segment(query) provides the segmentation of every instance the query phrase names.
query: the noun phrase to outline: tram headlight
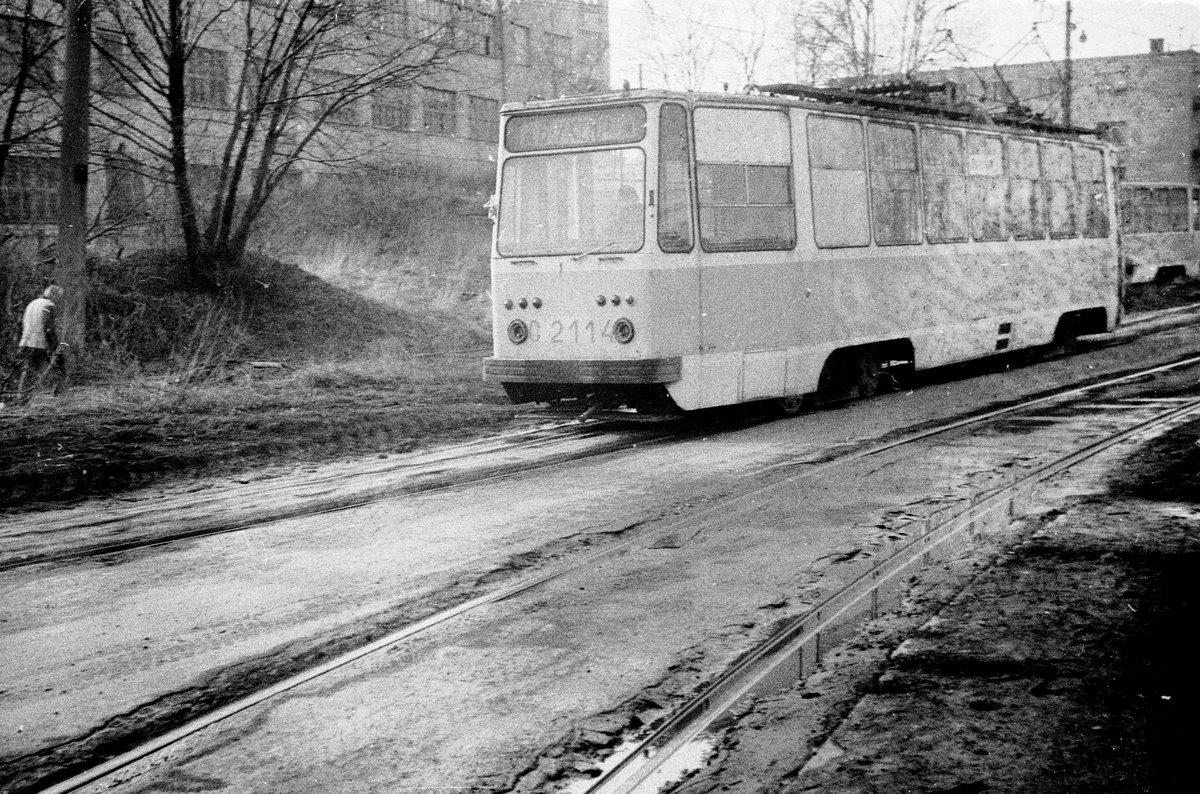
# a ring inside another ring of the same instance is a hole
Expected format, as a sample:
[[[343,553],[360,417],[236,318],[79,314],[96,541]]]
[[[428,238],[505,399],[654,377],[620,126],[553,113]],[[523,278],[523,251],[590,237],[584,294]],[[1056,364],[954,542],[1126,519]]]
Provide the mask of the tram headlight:
[[[635,331],[633,324],[628,318],[619,318],[613,323],[612,330],[613,337],[621,344],[628,344],[634,339]]]
[[[511,322],[507,328],[507,335],[510,341],[515,344],[521,344],[527,340],[529,335],[529,329],[527,325],[524,321],[518,319]]]

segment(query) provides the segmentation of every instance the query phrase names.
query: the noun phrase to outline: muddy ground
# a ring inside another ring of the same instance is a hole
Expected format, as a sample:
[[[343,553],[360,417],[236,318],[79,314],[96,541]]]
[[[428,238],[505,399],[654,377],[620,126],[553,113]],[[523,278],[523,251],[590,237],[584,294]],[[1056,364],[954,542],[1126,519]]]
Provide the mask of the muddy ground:
[[[270,465],[298,465],[373,455],[386,455],[492,433],[512,419],[515,410],[498,386],[481,382],[481,354],[448,357],[428,380],[415,382],[403,377],[299,383],[286,372],[234,366],[226,385],[199,389],[152,383],[131,386],[126,402],[108,389],[102,400],[89,396],[101,388],[91,385],[73,388],[61,399],[37,392],[30,406],[0,408],[0,511],[109,495],[178,477],[232,475]]]
[[[899,613],[868,623],[851,644],[827,658],[825,668],[791,691],[748,706],[720,742],[707,766],[678,787],[678,792],[942,792],[1179,792],[1194,786],[1194,762],[1190,755],[1200,735],[1195,719],[1200,689],[1192,661],[1193,636],[1200,614],[1195,583],[1200,572],[1200,422],[1194,422],[1114,459],[1090,483],[1073,474],[1044,488],[1031,515],[1013,525],[1008,536],[994,539],[975,568],[916,594]]]
[[[148,379],[133,383],[72,386],[65,398],[36,393],[30,407],[0,406],[0,511],[102,496],[179,477],[233,475],[267,465],[291,465],[393,453],[493,433],[517,413],[498,385],[481,382],[482,360],[488,353],[482,349],[458,354],[416,358],[398,370],[355,377],[336,372],[328,377],[298,377],[287,369],[257,368],[246,362],[229,366],[222,382],[202,388]],[[1145,312],[1200,302],[1200,280],[1132,286],[1124,300],[1128,312]]]

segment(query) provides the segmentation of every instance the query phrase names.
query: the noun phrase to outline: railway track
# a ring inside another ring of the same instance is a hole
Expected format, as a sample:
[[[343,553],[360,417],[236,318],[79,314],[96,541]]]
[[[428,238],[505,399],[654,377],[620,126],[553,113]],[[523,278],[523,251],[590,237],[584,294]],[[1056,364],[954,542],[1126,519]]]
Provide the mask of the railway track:
[[[748,695],[761,695],[783,691],[812,673],[830,646],[829,635],[846,636],[848,626],[865,619],[879,616],[882,605],[893,600],[903,586],[903,577],[948,556],[947,548],[991,527],[1002,528],[1019,513],[1014,504],[1042,483],[1075,466],[1132,439],[1150,435],[1200,416],[1200,399],[1191,399],[1156,410],[1152,415],[1056,459],[1036,467],[1004,485],[981,494],[965,507],[923,521],[910,538],[885,556],[866,563],[851,581],[787,624],[728,671],[671,714],[659,727],[623,748],[605,764],[605,773],[586,789],[587,794],[629,794],[633,792],[653,792],[688,768],[696,754],[697,739]]]
[[[335,470],[278,483],[258,484],[250,494],[229,489],[201,495],[191,492],[156,502],[153,507],[99,511],[98,517],[82,522],[73,514],[57,520],[43,515],[7,529],[1,536],[0,572],[41,564],[56,564],[140,550],[246,530],[274,522],[314,516],[360,507],[406,496],[474,485],[549,467],[623,451],[633,445],[647,446],[719,432],[708,415],[698,423],[685,420],[666,425],[633,423],[612,417],[584,424],[552,415],[532,413],[521,419],[527,425],[493,438],[482,439],[396,461],[376,462],[348,474]],[[1157,333],[1193,323],[1199,306],[1189,304],[1137,317],[1115,334],[1094,336],[1088,344],[1097,345],[1126,341],[1133,336]],[[726,431],[763,418],[752,413],[726,423]],[[974,414],[961,418],[962,422],[976,421]]]
[[[851,461],[867,458],[942,434],[1056,404],[1060,405],[1154,374],[1190,368],[1200,364],[1200,357],[1193,356],[1163,365],[1144,369],[963,418],[841,450],[836,457],[797,471],[785,465],[776,470],[773,482],[743,492],[705,509],[610,544],[599,552],[575,556],[567,562],[520,579],[493,592],[432,615],[330,661],[224,706],[115,758],[106,761],[54,786],[50,791],[75,791],[95,781],[137,772],[182,739],[370,655],[382,652],[431,628],[534,589],[553,580],[598,565],[601,560],[635,547],[649,547],[689,528],[709,515],[729,510],[733,503],[760,500],[781,489],[794,487],[796,481]],[[771,647],[755,653],[755,671],[764,666],[778,668],[778,659],[800,657],[799,670],[815,662],[823,638],[866,600],[875,604],[879,591],[921,559],[983,517],[965,514],[946,516],[946,521],[931,523],[919,539],[897,551],[886,564],[874,565],[845,589],[827,597],[818,609],[784,632],[787,638],[772,640]],[[664,755],[677,745],[686,745],[698,725],[715,716],[729,695],[755,685],[745,683],[758,672],[745,672],[742,665],[714,684],[707,697],[688,705],[672,723],[680,727],[648,737],[629,757],[636,759]],[[607,775],[604,785],[624,790],[636,761],[627,761]],[[970,509],[993,509],[1011,502],[1011,497],[992,495]],[[1154,423],[1177,420],[1194,412],[1198,406],[1177,407]],[[1094,449],[1091,455],[1137,432],[1146,432],[1155,425],[1148,423]],[[1031,473],[1012,487],[1030,487],[1038,481]],[[639,780],[650,774],[637,771],[631,774]],[[1052,477],[1051,465],[1039,470]],[[1074,465],[1060,461],[1053,465]]]
[[[269,483],[255,488],[252,494],[229,493],[190,495],[145,509],[119,508],[83,524],[73,517],[58,520],[29,520],[29,531],[8,529],[0,556],[0,572],[41,564],[53,564],[140,550],[241,531],[275,522],[332,513],[403,497],[479,484],[546,467],[622,451],[634,442],[645,446],[678,437],[669,432],[641,430],[634,435],[610,421],[581,424],[560,419],[490,438],[460,444],[397,463],[375,464],[347,476],[338,472],[324,473],[275,486]]]
[[[521,473],[621,451],[633,444],[645,446],[713,433],[710,416],[697,423],[677,422],[666,427],[611,417],[583,424],[550,414],[531,413],[521,418],[525,426],[493,438],[482,439],[395,461],[376,462],[347,474],[336,469],[277,483],[256,484],[252,494],[226,489],[201,495],[189,491],[180,496],[157,501],[153,506],[99,511],[98,517],[81,523],[74,514],[61,519],[41,517],[7,529],[1,536],[0,572],[41,564],[55,564],[145,549],[245,530],[278,521],[321,515],[411,495],[473,485]],[[1130,321],[1117,332],[1089,338],[1091,346],[1117,343],[1195,323],[1200,305],[1185,305],[1142,315]],[[736,418],[726,429],[735,429],[762,416]]]

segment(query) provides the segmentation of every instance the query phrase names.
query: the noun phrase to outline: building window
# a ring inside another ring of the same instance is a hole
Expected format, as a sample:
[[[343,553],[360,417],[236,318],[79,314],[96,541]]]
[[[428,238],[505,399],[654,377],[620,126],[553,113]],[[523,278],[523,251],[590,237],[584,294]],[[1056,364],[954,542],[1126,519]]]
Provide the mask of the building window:
[[[414,0],[410,8],[413,35],[417,40],[445,46],[452,46],[454,37],[453,10],[451,4],[442,0]]]
[[[10,17],[0,16],[0,85],[14,85],[23,65],[26,70],[26,79],[31,87],[49,88],[53,80],[53,46],[56,39],[54,28],[50,23],[41,20],[16,16]]]
[[[413,130],[411,107],[407,93],[401,89],[382,89],[372,94],[371,117],[373,126],[385,129],[402,130]]]
[[[134,163],[127,158],[118,156],[105,158],[105,171],[107,183],[107,192],[105,198],[105,218],[111,223],[127,223],[143,211],[145,193],[143,177]]]
[[[511,58],[513,63],[524,66],[530,65],[532,61],[531,30],[528,26],[512,23],[510,29],[512,46],[511,51]]]
[[[223,109],[228,107],[228,74],[225,52],[196,46],[186,65],[185,94],[189,103],[194,106]]]
[[[317,116],[335,124],[356,125],[360,123],[355,101],[345,101],[345,92],[354,79],[351,75],[328,70],[315,70],[312,90],[316,99],[317,109]]]
[[[355,0],[317,0],[313,5],[313,10],[316,15],[330,18],[336,22],[350,22],[354,17],[357,9]]]
[[[425,132],[436,134],[453,135],[457,132],[457,120],[456,93],[452,91],[430,88],[423,88],[423,128]]]
[[[983,82],[982,100],[986,102],[994,102],[1002,104],[1007,104],[1013,100],[1007,84],[1003,81],[998,80],[993,82]]]
[[[122,77],[118,64],[128,64],[132,62],[127,41],[121,33],[109,30],[95,29],[93,33],[93,45],[92,86],[97,93],[108,96],[132,96],[136,93],[132,86]]]
[[[469,137],[478,140],[497,142],[499,138],[499,104],[497,100],[476,96],[468,96],[468,111]]]
[[[571,38],[565,35],[546,32],[543,35],[543,57],[551,68],[558,69],[564,67],[571,59]]]
[[[59,161],[55,158],[21,158],[9,158],[6,164],[0,190],[0,221],[7,223],[52,223],[58,221],[58,179]]]
[[[460,17],[458,21],[460,40],[460,45],[464,50],[482,56],[499,57],[502,47],[501,39],[496,35],[496,17],[486,12],[470,8],[460,8]]]

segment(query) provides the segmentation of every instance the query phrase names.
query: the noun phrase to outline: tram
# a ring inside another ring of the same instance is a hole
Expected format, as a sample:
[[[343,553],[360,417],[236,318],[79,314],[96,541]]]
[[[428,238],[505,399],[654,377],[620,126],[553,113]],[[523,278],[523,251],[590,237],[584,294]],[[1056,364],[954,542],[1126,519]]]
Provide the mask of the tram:
[[[1165,183],[1122,182],[1119,186],[1119,214],[1122,237],[1121,251],[1127,284],[1169,280],[1179,276],[1200,277],[1200,185]]]
[[[781,83],[740,95],[643,90],[503,106],[492,260],[494,354],[484,361],[484,379],[502,384],[512,400],[583,409],[687,410],[774,399],[789,413],[808,403],[872,395],[910,372],[1112,329],[1119,320],[1122,280],[1118,257],[1114,176],[1108,148],[1094,134],[1050,125],[1006,126],[974,110]]]

